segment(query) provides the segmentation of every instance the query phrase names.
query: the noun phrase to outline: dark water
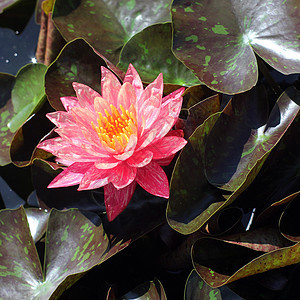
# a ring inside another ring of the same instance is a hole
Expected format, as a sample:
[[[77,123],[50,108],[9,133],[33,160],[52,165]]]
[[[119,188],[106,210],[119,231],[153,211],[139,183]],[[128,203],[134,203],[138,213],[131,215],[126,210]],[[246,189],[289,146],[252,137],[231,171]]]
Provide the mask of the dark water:
[[[15,31],[11,29],[5,28],[0,27],[0,72],[9,73],[15,75],[21,67],[27,64],[35,61],[35,53],[38,39],[39,31],[40,26],[35,23],[34,13],[25,28],[21,34],[18,30]],[[0,16],[1,19],[1,13]]]

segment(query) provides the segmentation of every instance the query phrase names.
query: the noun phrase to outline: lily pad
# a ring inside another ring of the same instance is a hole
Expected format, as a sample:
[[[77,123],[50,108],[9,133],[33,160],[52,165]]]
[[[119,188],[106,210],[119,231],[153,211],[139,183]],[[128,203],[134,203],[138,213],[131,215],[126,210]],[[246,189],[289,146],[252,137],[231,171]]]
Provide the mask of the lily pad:
[[[16,81],[11,93],[13,109],[14,109],[14,115],[10,120],[7,125],[9,129],[14,133],[25,121],[34,111],[43,99],[45,94],[44,83],[44,75],[46,71],[47,67],[42,64],[30,64],[20,69],[16,76]]]
[[[98,51],[114,64],[118,64],[120,51],[124,44],[134,35],[145,28],[153,24],[171,21],[170,8],[171,0],[154,0],[150,2],[145,0],[135,1],[129,0],[115,1],[73,0],[67,1],[61,0],[57,0],[53,12],[53,19],[58,28],[68,42],[76,38],[81,37],[85,39]]]
[[[45,78],[45,88],[50,105],[57,110],[65,110],[60,100],[60,97],[67,96],[76,96],[75,92],[72,86],[73,81],[74,82],[84,83],[100,93],[101,86],[100,81],[100,66],[107,66],[103,59],[95,53],[92,47],[82,39],[77,39],[67,44],[62,50],[60,54],[48,69]]]
[[[291,86],[286,92],[281,95],[269,115],[267,105],[265,94],[259,88],[246,93],[234,96],[231,102],[227,106],[213,128],[207,140],[205,151],[205,169],[207,178],[210,183],[225,190],[234,191],[239,187],[246,178],[249,172],[260,158],[268,154],[280,140],[296,116],[300,108],[300,92]]]
[[[118,67],[124,71],[126,71],[130,63],[133,64],[144,82],[153,82],[159,73],[163,73],[164,79],[164,83],[171,84],[175,84],[183,86],[191,86],[200,84],[200,82],[196,76],[184,65],[175,57],[171,50],[172,44],[172,28],[171,23],[167,23],[163,24],[156,24],[148,27],[135,35],[126,43],[121,52],[120,61]]]
[[[254,3],[244,0],[225,1],[211,0],[190,1],[174,0],[172,7],[172,14],[174,29],[173,51],[178,58],[197,75],[200,81],[215,90],[230,94],[236,94],[251,89],[257,82],[258,71],[255,52],[274,68],[285,74],[300,73],[300,51],[299,20],[300,8],[298,0],[284,1],[280,0],[262,1]]]
[[[300,248],[299,243],[293,245],[287,240],[282,237],[277,229],[264,231],[256,232],[249,232],[251,238],[247,239],[247,233],[237,236],[235,240],[219,240],[211,238],[203,238],[197,241],[194,245],[192,255],[193,262],[196,270],[203,280],[212,287],[216,288],[242,278],[298,263],[300,260],[299,256]]]
[[[203,159],[205,143],[209,134],[221,113],[215,113],[205,120],[203,124],[198,127],[190,137],[187,144],[180,154],[176,162],[172,176],[170,186],[170,196],[167,208],[167,220],[170,226],[177,231],[183,234],[189,234],[198,230],[208,219],[212,215],[212,211],[216,211],[225,201],[220,190],[213,186],[207,181],[204,171],[204,163]]]
[[[2,241],[0,263],[1,267],[0,278],[1,287],[0,296],[5,299],[11,298],[18,299],[22,298],[31,299],[31,298],[52,299],[56,298],[85,272],[94,266],[102,262],[105,252],[110,249],[109,242],[101,224],[101,222],[95,225],[84,216],[81,212],[76,209],[72,209],[65,211],[52,210],[49,217],[46,235],[45,256],[45,267],[43,271],[41,265],[29,228],[24,207],[14,210],[1,210],[0,224],[1,240]]]
[[[213,288],[204,282],[194,269],[189,275],[188,279],[186,283],[184,296],[184,300],[195,300],[199,299],[204,300],[212,300],[210,299],[218,300],[222,300],[222,296],[220,290],[217,288]]]

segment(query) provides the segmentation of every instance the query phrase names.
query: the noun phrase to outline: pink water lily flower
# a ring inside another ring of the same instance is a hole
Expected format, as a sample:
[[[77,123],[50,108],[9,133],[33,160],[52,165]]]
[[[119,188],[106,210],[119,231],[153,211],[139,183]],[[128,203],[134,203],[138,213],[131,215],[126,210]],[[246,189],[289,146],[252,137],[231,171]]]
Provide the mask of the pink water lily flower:
[[[181,108],[183,88],[178,89],[167,96],[162,98],[163,88],[163,78],[162,73],[144,89],[142,82],[137,72],[130,64],[122,85],[114,74],[104,67],[101,67],[101,95],[86,85],[74,82],[73,86],[77,97],[62,97],[61,101],[66,111],[59,111],[47,114],[48,118],[57,126],[56,131],[60,137],[45,140],[37,146],[51,153],[57,157],[57,161],[67,166],[47,187],[51,188],[71,186],[80,184],[78,190],[86,190],[104,187],[104,196],[108,219],[112,220],[123,211],[128,204],[134,192],[137,183],[144,189],[151,194],[165,198],[169,198],[169,185],[167,177],[161,166],[168,165],[177,151],[183,148],[186,143],[181,130],[171,130],[177,119]]]

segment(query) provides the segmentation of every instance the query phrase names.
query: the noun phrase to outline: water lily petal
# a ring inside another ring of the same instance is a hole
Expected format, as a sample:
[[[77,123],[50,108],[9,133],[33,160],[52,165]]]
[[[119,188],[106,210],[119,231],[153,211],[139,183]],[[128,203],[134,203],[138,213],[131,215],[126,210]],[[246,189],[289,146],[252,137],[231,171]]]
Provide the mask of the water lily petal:
[[[130,201],[135,190],[136,184],[135,180],[133,182],[124,188],[120,189],[116,189],[113,184],[109,184],[105,186],[104,187],[104,193],[105,203],[108,220],[111,221],[113,220],[126,208]]]
[[[94,165],[93,165],[86,171],[80,183],[78,190],[87,190],[99,188],[109,183],[109,180],[110,170],[104,169],[100,170]]]
[[[135,167],[131,167],[126,164],[128,163],[122,163],[120,164],[112,170],[113,172],[112,176],[111,177],[111,182],[117,189],[121,189],[128,185],[135,179],[136,173],[137,172]]]
[[[61,97],[60,99],[63,105],[67,112],[68,112],[74,107],[78,106],[79,104],[79,102],[77,98],[76,97],[68,96],[66,97]]]
[[[74,82],[72,84],[77,96],[79,103],[82,107],[92,107],[94,103],[94,100],[95,98],[100,96],[98,92],[95,91],[89,87],[83,84]]]
[[[173,159],[175,155],[176,154],[174,154],[170,156],[162,159],[154,160],[154,162],[155,162],[161,166],[168,166],[171,162]]]
[[[118,98],[118,102],[117,106],[118,108],[121,104],[123,106],[125,110],[129,110],[129,109],[132,103],[133,104],[135,108],[136,104],[136,95],[135,91],[133,87],[130,83],[126,82],[121,86],[121,88],[119,91]]]
[[[121,87],[121,85],[119,81],[115,75],[109,70],[101,65],[101,89],[102,97],[110,103],[116,107],[117,105],[118,94]]]
[[[70,113],[62,111],[55,111],[57,112],[47,113],[46,116],[47,118],[58,127],[76,125],[76,122],[72,115]]]
[[[110,113],[111,113],[110,102],[105,99],[101,97],[96,97],[94,100],[94,108],[97,114],[98,113],[100,112],[103,116],[106,116],[105,111],[106,110]],[[98,119],[98,114],[97,117]]]
[[[95,162],[95,167],[99,169],[111,169],[115,167],[122,162],[117,160],[113,157],[111,156],[107,157],[104,157],[100,159]]]
[[[136,151],[139,151],[147,146],[154,141],[157,134],[157,130],[151,128],[151,130],[149,130],[142,135],[139,139],[136,147]]]
[[[153,154],[153,159],[160,159],[165,158],[173,154],[174,154],[180,150],[186,145],[187,141],[184,139],[180,137],[174,136],[168,136],[160,139],[153,143],[144,150],[150,150]]]
[[[137,100],[138,102],[143,91],[143,85],[141,79],[139,75],[131,63],[129,66],[125,75],[125,77],[123,83],[128,82],[134,87],[136,94]]]
[[[165,173],[161,167],[155,162],[151,161],[149,164],[142,168],[138,168],[137,171],[136,180],[139,185],[148,192],[154,195],[166,198],[169,198],[169,185],[167,177]]]
[[[48,188],[54,188],[71,186],[79,184],[79,183],[84,175],[84,173],[94,164],[92,163],[80,163],[76,162],[64,170],[58,175],[54,178],[48,186]]]
[[[140,168],[143,167],[151,162],[153,155],[152,151],[144,150],[142,151],[137,152],[126,161],[129,166]]]

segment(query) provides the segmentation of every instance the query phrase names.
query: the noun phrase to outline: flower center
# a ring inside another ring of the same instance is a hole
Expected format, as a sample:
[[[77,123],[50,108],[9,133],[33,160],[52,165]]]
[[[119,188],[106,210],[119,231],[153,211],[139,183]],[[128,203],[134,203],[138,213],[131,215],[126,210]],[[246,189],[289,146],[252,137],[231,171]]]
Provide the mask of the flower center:
[[[91,124],[93,128],[97,133],[102,144],[103,144],[119,152],[123,151],[129,141],[130,135],[137,133],[137,129],[136,112],[134,107],[131,103],[129,110],[125,110],[121,104],[120,106],[121,114],[116,107],[111,104],[110,106],[111,110],[111,114],[105,109],[106,116],[104,116],[99,111],[99,118],[97,119],[98,127],[92,120]]]

